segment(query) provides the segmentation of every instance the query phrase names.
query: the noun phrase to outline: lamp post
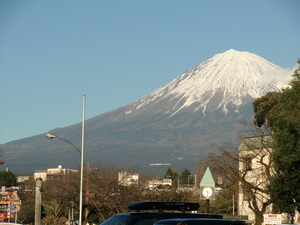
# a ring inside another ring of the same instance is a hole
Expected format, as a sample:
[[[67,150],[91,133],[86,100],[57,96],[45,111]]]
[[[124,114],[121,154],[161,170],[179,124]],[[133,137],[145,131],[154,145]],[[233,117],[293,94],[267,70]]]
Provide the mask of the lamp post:
[[[76,149],[80,156],[81,156],[81,152],[79,148],[71,142],[66,139],[63,138],[52,134],[50,133],[46,133],[45,136],[46,137],[49,139],[56,139],[54,138],[62,140],[68,143],[74,147]]]
[[[46,133],[45,136],[46,137],[49,139],[54,139],[56,138],[66,142],[74,147],[79,154],[80,156],[81,161],[80,165],[80,192],[79,215],[79,225],[82,225],[82,217],[83,191],[83,171],[84,153],[84,142],[85,120],[85,107],[86,95],[83,95],[83,99],[82,116],[82,139],[81,152],[80,149],[78,147],[71,142],[64,138],[54,135],[50,133]]]

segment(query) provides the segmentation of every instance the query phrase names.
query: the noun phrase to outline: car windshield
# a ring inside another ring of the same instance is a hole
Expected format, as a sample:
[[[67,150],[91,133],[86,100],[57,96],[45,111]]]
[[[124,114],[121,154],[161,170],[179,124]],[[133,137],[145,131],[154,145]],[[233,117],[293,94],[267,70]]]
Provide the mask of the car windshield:
[[[175,225],[179,224],[190,225],[245,225],[245,223],[243,221],[235,220],[214,219],[208,218],[210,219],[205,218],[205,219],[194,218],[192,219],[169,219],[157,221],[154,225]]]
[[[108,219],[102,223],[100,224],[103,225],[129,225],[133,220],[133,218],[129,216],[125,215],[116,215],[114,216],[113,216]]]
[[[157,221],[157,218],[153,218],[151,217],[145,218],[133,216],[127,215],[115,215],[110,218],[102,223],[100,224],[103,225],[153,225],[153,223]]]

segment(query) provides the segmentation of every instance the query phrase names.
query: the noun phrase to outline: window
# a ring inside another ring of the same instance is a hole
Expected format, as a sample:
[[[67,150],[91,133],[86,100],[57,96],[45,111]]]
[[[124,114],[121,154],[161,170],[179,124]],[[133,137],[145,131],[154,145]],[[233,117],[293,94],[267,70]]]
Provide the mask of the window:
[[[243,167],[243,168],[245,171],[249,171],[252,170],[252,158],[251,157],[247,157],[243,159],[243,164],[244,162]]]
[[[250,196],[249,190],[243,189],[243,196],[242,194],[243,198],[243,201],[247,201],[251,199]]]

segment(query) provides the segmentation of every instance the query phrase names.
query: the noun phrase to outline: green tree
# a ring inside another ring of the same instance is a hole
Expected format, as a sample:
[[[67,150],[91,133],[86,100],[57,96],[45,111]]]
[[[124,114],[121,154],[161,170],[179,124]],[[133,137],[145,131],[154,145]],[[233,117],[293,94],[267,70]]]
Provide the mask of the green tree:
[[[11,187],[16,185],[16,177],[12,172],[8,171],[2,171],[4,172],[0,172],[0,186],[2,186]]]
[[[166,172],[164,176],[165,179],[172,179],[172,187],[173,189],[177,189],[178,185],[178,173],[177,175],[176,171],[173,170],[169,167]]]
[[[298,66],[294,73],[289,87],[284,89],[279,93],[269,93],[261,98],[257,99],[253,104],[255,113],[255,122],[258,126],[267,125],[272,129],[272,134],[274,141],[274,150],[273,154],[275,175],[271,180],[269,190],[272,199],[281,212],[289,213],[293,217],[295,211],[300,205],[300,122],[300,61],[298,61]]]
[[[180,175],[180,184],[190,184],[194,183],[193,178],[191,174],[190,170],[189,170],[185,168]]]
[[[166,172],[164,176],[165,179],[173,179],[174,177],[173,170],[169,167]]]
[[[235,210],[237,209],[237,205],[236,201],[233,203],[233,193],[229,190],[224,190],[218,195],[217,195],[215,200],[211,201],[210,208],[210,213],[218,214],[231,215],[233,214],[233,210],[236,209]],[[235,205],[235,208],[233,209],[233,204]],[[203,206],[205,204],[204,202]]]

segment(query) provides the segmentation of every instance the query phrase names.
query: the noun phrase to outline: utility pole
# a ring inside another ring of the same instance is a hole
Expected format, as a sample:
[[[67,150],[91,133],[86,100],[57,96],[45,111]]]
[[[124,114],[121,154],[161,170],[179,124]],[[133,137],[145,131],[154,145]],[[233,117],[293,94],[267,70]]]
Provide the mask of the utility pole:
[[[35,202],[35,220],[34,225],[41,225],[41,200],[42,184],[42,178],[37,178],[36,181],[36,185]]]
[[[233,193],[233,215],[235,215],[235,197]]]
[[[210,213],[210,199],[206,199],[205,202],[205,208],[204,213]]]

